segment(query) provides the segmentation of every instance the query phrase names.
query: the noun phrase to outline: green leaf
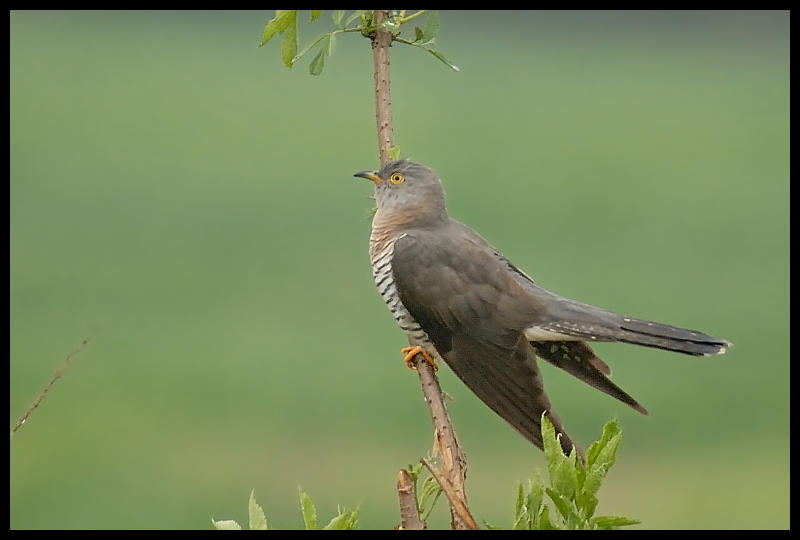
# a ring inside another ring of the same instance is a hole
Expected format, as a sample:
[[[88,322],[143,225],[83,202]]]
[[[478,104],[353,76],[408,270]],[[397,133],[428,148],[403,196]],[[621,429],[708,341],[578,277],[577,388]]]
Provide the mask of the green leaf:
[[[563,458],[557,466],[554,473],[550,479],[551,486],[558,492],[563,495],[566,499],[572,500],[575,496],[577,489],[577,480],[574,461],[575,457],[569,458],[562,454]]]
[[[518,491],[512,528],[512,530],[525,530],[529,528],[529,518],[528,513],[531,510],[525,507],[525,495],[522,483],[520,483],[518,487]]]
[[[357,524],[357,510],[347,512],[349,511],[340,511],[338,515],[333,518],[323,529],[328,530],[350,530],[355,528]]]
[[[543,505],[544,493],[544,488],[542,480],[538,470],[536,470],[534,476],[529,485],[530,489],[527,500],[527,504],[530,515],[530,529],[541,529],[541,524],[539,520],[543,506],[546,511],[547,507],[544,503]]]
[[[365,37],[370,37],[371,33],[376,29],[374,25],[373,15],[372,11],[367,10],[360,14],[361,23],[354,28],[360,29],[360,33]]]
[[[419,510],[422,511],[427,507],[428,499],[429,499],[436,494],[437,488],[441,489],[435,479],[429,475],[422,482],[421,486],[418,486],[417,494]]]
[[[593,516],[599,501],[595,495],[584,490],[581,490],[576,496],[576,504],[584,519],[588,519]]]
[[[557,436],[553,425],[547,416],[543,413],[541,419],[541,429],[545,456],[547,463],[551,486],[559,494],[564,496],[567,500],[571,500],[574,496],[577,485],[577,481],[574,464],[575,456],[571,459],[564,455],[561,445],[559,441],[560,435]]]
[[[555,524],[553,524],[549,518],[549,507],[546,505],[542,505],[540,514],[538,518],[538,530],[557,530],[560,528]]]
[[[591,444],[587,452],[587,468],[590,468],[595,462],[600,453],[609,443],[614,436],[619,435],[621,431],[616,422],[613,420],[608,422],[604,425],[601,439]]]
[[[484,518],[483,520],[483,524],[485,529],[490,530],[503,530],[502,527],[493,525],[488,523]]]
[[[546,456],[555,453],[551,450],[557,442],[557,440],[554,426],[547,416],[545,411],[543,412],[540,418],[541,429],[540,427],[543,440],[543,450]],[[560,444],[559,446],[559,453],[560,451]]]
[[[341,23],[345,12],[345,10],[334,10],[332,14],[332,18],[333,22],[337,27],[342,28],[344,27]]]
[[[443,491],[441,487],[433,476],[427,476],[423,482],[422,486],[417,493],[419,495],[418,504],[418,509],[421,518],[424,522],[432,512]],[[429,504],[428,502],[432,497],[432,500]]]
[[[318,36],[306,47],[300,52],[296,54],[292,60],[292,64],[296,63],[299,59],[303,57],[310,50],[320,42],[331,35],[330,33],[325,33]]]
[[[212,523],[217,530],[241,530],[241,526],[237,522],[233,520],[226,520],[214,521],[212,518]]]
[[[344,27],[349,27],[350,23],[359,18],[366,13],[367,13],[367,10],[357,10],[345,20]]]
[[[417,464],[410,464],[406,470],[406,471],[412,479],[415,484],[418,480],[420,476],[423,466],[422,462]]]
[[[311,10],[311,15],[310,22],[313,22],[322,14],[323,10]]]
[[[392,160],[398,160],[401,154],[401,150],[399,146],[395,145],[388,150],[389,155]]]
[[[333,54],[334,46],[336,38],[336,34],[331,33],[327,35],[329,36],[328,40],[324,45],[326,52],[327,55],[330,56]]]
[[[266,25],[260,46],[265,44],[278,32],[283,33],[291,23],[293,18],[296,22],[297,10],[276,10],[276,16]]]
[[[275,19],[269,21],[264,30],[262,41],[258,47],[265,45],[278,31],[278,26]]]
[[[424,42],[431,42],[434,38],[438,31],[440,27],[440,21],[439,16],[437,12],[433,11],[428,16],[425,27],[424,32],[424,36],[423,38]]]
[[[615,455],[621,440],[621,434],[616,434],[609,442],[598,454],[594,464],[588,468],[585,481],[582,490],[586,495],[587,500],[591,501],[599,490],[609,470],[616,460]],[[591,508],[591,513],[586,515],[591,517],[595,508]]]
[[[293,64],[293,61],[297,53],[298,45],[298,30],[297,11],[291,11],[290,21],[286,28],[281,50],[283,59],[286,66],[290,68]]]
[[[309,66],[309,73],[314,76],[320,75],[324,68],[325,50],[324,48],[321,48],[311,62]]]
[[[263,510],[256,502],[254,495],[254,488],[251,492],[248,505],[249,517],[249,524],[250,530],[267,530],[267,521]]]
[[[570,458],[573,458],[573,453],[576,454],[574,459],[575,467],[576,474],[579,488],[583,486],[585,480],[586,474],[586,468],[583,461],[577,454],[577,450],[574,446],[570,454]]]
[[[306,529],[308,530],[315,529],[319,529],[316,510],[312,501],[309,495],[300,488],[300,497],[302,514]]]
[[[550,497],[559,513],[567,524],[578,520],[578,516],[575,512],[571,501],[553,489],[547,487],[545,490],[549,497]]]
[[[596,495],[608,471],[608,467],[604,465],[593,465],[587,473],[582,491],[589,495]]]
[[[593,466],[605,466],[606,469],[610,469],[616,461],[616,454],[622,439],[621,433],[617,433],[613,435],[605,446],[601,448],[594,462]]]
[[[641,521],[624,517],[606,516],[600,516],[590,520],[590,525],[600,529],[610,529],[623,526],[639,524]]]
[[[424,33],[422,29],[418,27],[415,27],[414,32],[415,30],[415,37],[414,42],[422,42],[424,39]]]
[[[461,71],[459,67],[454,64],[449,60],[440,52],[434,49],[428,48],[425,49],[441,61],[457,72]]]

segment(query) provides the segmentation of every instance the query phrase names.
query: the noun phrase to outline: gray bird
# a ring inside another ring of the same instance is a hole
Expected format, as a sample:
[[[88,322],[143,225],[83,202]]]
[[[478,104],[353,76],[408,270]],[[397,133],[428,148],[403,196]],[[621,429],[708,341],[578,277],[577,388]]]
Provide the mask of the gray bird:
[[[722,354],[731,343],[700,332],[624,316],[556,295],[542,288],[473,230],[448,216],[441,179],[427,166],[404,159],[386,164],[378,171],[362,171],[354,175],[373,181],[377,210],[373,219],[369,248],[374,280],[381,295],[402,330],[407,334],[410,346],[402,350],[409,368],[415,355],[420,353],[435,367],[434,357],[442,358],[458,377],[487,405],[526,438],[542,450],[540,418],[544,412],[561,435],[561,446],[567,455],[573,448],[582,453],[565,431],[546,394],[537,360],[537,356],[647,416],[647,412],[637,401],[610,380],[611,368],[593,353],[587,342],[622,342],[698,356]]]

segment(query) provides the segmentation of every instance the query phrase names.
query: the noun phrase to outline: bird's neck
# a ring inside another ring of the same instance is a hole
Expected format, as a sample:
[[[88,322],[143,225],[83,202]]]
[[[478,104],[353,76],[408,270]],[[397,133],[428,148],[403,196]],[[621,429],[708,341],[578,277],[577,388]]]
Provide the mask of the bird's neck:
[[[412,217],[405,216],[398,212],[389,212],[383,211],[379,208],[373,217],[369,248],[370,258],[373,263],[382,256],[385,251],[390,247],[408,224],[414,221]]]
[[[405,230],[428,227],[449,220],[447,213],[443,211],[433,212],[417,212],[413,214],[397,211],[387,211],[379,207],[373,218],[370,239],[370,257],[373,262],[379,258],[397,239]]]

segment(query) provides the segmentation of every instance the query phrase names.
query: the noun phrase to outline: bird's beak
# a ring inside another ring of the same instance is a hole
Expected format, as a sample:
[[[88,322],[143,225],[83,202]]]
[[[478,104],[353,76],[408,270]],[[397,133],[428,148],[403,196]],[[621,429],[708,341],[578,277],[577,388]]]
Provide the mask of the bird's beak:
[[[372,171],[369,170],[365,171],[361,171],[354,174],[355,177],[359,177],[367,179],[372,181],[377,184],[377,183],[385,181],[379,176],[378,177],[377,171]]]

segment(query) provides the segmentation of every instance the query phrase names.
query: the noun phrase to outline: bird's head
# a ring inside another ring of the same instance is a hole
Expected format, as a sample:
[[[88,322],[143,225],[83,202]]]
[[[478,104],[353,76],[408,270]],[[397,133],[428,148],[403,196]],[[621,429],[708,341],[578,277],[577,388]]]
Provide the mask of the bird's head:
[[[432,169],[424,165],[405,159],[389,162],[377,171],[362,171],[353,175],[371,180],[374,184],[374,190],[377,207],[379,213],[403,212],[416,219],[435,218],[446,218],[445,197],[441,181]]]

